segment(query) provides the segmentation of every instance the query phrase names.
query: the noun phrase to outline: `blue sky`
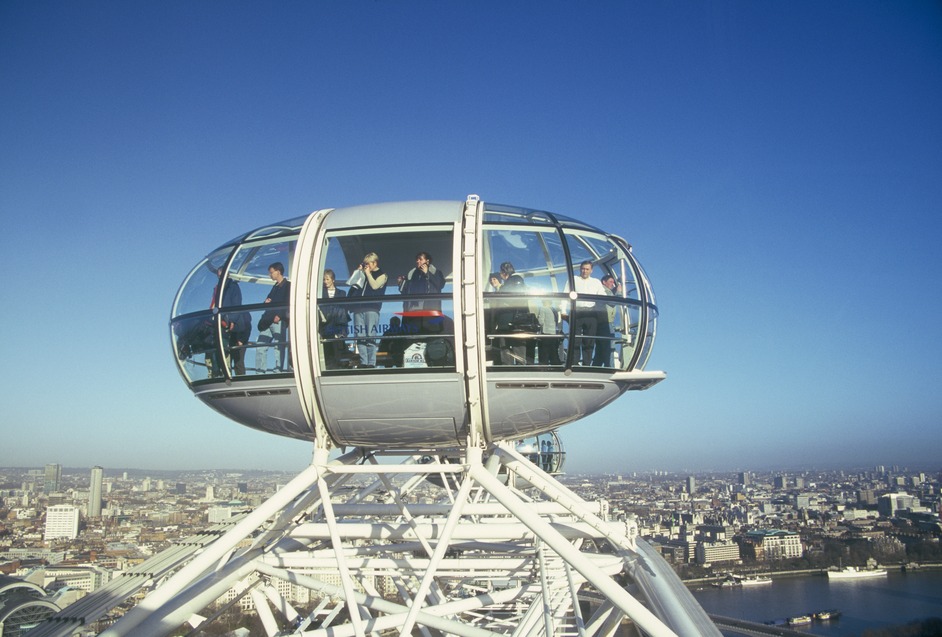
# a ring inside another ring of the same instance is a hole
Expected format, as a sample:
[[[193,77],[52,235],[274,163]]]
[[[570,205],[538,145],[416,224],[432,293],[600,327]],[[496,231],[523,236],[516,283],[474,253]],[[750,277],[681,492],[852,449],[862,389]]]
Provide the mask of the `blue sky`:
[[[665,369],[669,379],[562,430],[572,471],[696,470],[889,464],[942,468],[940,229],[942,214],[942,7],[936,2],[384,2],[2,2],[0,14],[0,247],[10,271],[1,288],[7,318],[0,376],[0,466],[36,466],[51,462],[80,467],[301,469],[310,459],[309,444],[263,434],[229,422],[192,397],[175,369],[167,327],[171,302],[185,274],[204,254],[242,231],[325,207],[396,200],[481,198],[559,212],[627,237],[651,277],[662,314],[650,368]]]

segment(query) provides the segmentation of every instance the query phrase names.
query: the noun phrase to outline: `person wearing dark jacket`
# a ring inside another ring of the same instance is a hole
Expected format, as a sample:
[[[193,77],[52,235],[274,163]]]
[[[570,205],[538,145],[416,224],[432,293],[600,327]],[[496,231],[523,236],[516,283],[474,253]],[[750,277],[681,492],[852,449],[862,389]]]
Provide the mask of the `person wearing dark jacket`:
[[[496,303],[494,314],[495,325],[493,329],[497,333],[513,333],[522,335],[528,332],[536,332],[538,327],[535,315],[529,312],[529,303],[521,298]],[[535,341],[528,337],[520,336],[500,339],[495,343],[500,351],[499,361],[506,365],[522,364],[533,365],[535,358]],[[528,293],[526,284],[522,276],[516,273],[512,262],[503,262],[500,267],[500,276],[502,282],[497,294],[524,295]]]
[[[269,266],[269,276],[275,282],[264,303],[271,305],[270,309],[265,310],[258,323],[259,336],[258,340],[259,346],[256,350],[256,372],[260,374],[267,373],[276,373],[284,370],[285,364],[285,345],[279,345],[274,368],[268,368],[268,347],[261,344],[276,342],[284,342],[287,336],[288,310],[288,305],[290,297],[290,282],[284,275],[284,267],[282,263],[276,262]]]
[[[441,293],[445,285],[445,275],[432,264],[432,257],[426,252],[419,252],[416,256],[416,267],[411,270],[408,275],[398,277],[399,288],[402,295],[433,295]],[[434,310],[441,310],[441,301],[437,299],[431,300],[413,299],[404,301],[403,306],[405,311],[421,309]]]
[[[433,265],[431,255],[423,251],[416,254],[416,266],[405,276],[399,275],[398,280],[400,293],[405,296],[420,296],[440,294],[445,285],[445,275]],[[440,328],[440,317],[434,313],[441,313],[442,305],[440,299],[428,299],[413,298],[403,301],[403,332],[407,334],[418,334],[427,332],[430,324],[436,325]]]
[[[222,316],[222,324],[224,337],[227,341],[232,368],[235,375],[245,375],[246,371],[244,362],[245,354],[245,345],[249,340],[251,332],[251,314],[247,311],[236,311],[234,312],[224,312]],[[224,308],[242,306],[242,296],[239,284],[231,279],[227,279],[224,285],[221,304]]]
[[[220,317],[225,351],[228,355],[235,375],[245,375],[244,359],[245,351],[244,345],[248,341],[251,330],[251,314],[246,311],[224,311]],[[223,281],[224,273],[223,267],[219,267],[216,271],[219,280],[214,288],[210,308],[215,309],[218,301],[221,308],[230,308],[242,306],[242,294],[238,283],[232,279],[227,278]],[[208,362],[210,376],[223,376],[223,365],[214,347]],[[222,295],[219,297],[219,289],[222,284]]]
[[[320,334],[323,340],[323,349],[326,368],[331,369],[337,368],[340,364],[340,357],[345,348],[345,344],[343,340],[347,335],[350,316],[346,308],[342,306],[328,304],[320,307]],[[329,268],[324,271],[321,299],[338,299],[346,297],[346,291],[335,287],[335,272]]]

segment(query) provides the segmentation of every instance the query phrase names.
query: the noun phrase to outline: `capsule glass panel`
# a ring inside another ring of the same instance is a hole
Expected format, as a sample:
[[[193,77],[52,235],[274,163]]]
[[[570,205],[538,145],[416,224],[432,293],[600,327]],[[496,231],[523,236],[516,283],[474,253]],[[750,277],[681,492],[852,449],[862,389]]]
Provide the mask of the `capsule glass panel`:
[[[452,297],[453,247],[453,226],[430,227],[425,226],[334,232],[326,234],[323,255],[322,278],[326,276],[318,300],[318,356],[323,372],[347,373],[351,370],[398,369],[441,371],[455,368],[454,321],[454,305]],[[332,279],[333,288],[327,286],[327,279]]]
[[[637,353],[636,367],[643,369],[649,359],[656,337],[656,328],[658,313],[655,297],[647,275],[643,268],[637,261],[633,260],[634,269],[638,272],[637,288],[643,292],[646,303],[646,319],[644,323],[644,335],[640,340],[641,346]]]
[[[482,276],[488,279],[483,296],[487,359],[488,366],[501,367],[525,365],[631,369],[645,359],[635,351],[642,341],[639,330],[650,333],[654,311],[645,302],[648,298],[635,261],[626,251],[627,244],[585,224],[562,216],[506,206],[491,206],[485,216],[481,262]],[[576,282],[583,262],[589,265],[588,280]],[[572,289],[579,300],[573,303],[569,295]]]
[[[188,382],[204,380],[214,377],[222,368],[222,364],[218,357],[218,330],[212,314],[204,313],[185,317],[174,321],[172,325],[172,337],[174,348],[180,368]]]
[[[539,221],[529,226],[504,226],[493,223],[486,224],[483,231],[482,270],[487,272],[483,300],[486,361],[489,366],[513,366],[522,365],[563,366],[562,352],[564,337],[561,331],[561,305],[566,298],[561,293],[568,283],[568,263],[558,228],[551,225],[535,228],[531,226],[548,224],[549,219],[533,213],[528,217]],[[490,219],[515,219],[510,213],[503,215],[490,215]]]
[[[174,348],[183,374],[189,382],[263,375],[289,373],[291,367],[288,338],[290,271],[298,230],[298,219],[259,229],[244,236],[241,244],[229,245],[216,251],[197,265],[182,285],[174,305],[171,326]],[[272,265],[284,272],[285,283],[276,287],[271,274]]]
[[[226,295],[225,288],[221,304],[223,310],[222,329],[226,358],[230,372],[234,377],[267,375],[287,373],[291,371],[289,332],[288,326],[290,321],[289,302],[292,274],[291,270],[296,240],[295,236],[255,239],[241,245],[234,255],[226,277],[235,283],[225,286],[238,293]],[[273,277],[284,278],[279,286]],[[236,306],[247,309],[236,310]]]
[[[215,251],[200,262],[191,272],[184,282],[177,296],[172,312],[172,316],[176,317],[195,312],[212,309],[215,300],[214,296],[219,280],[219,270],[224,268],[233,250],[232,246]]]

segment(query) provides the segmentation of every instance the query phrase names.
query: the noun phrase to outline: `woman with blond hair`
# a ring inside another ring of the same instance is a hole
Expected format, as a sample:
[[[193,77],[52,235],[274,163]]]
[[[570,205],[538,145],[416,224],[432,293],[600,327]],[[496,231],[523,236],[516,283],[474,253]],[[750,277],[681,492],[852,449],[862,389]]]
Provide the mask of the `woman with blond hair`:
[[[354,332],[360,359],[360,368],[374,368],[376,364],[377,340],[381,334],[379,328],[379,314],[383,303],[377,299],[377,301],[358,304],[353,314]],[[360,279],[357,273],[362,273],[362,282],[359,286],[351,285],[350,296],[362,296],[364,300],[383,296],[386,290],[387,276],[378,266],[378,254],[371,252],[364,256],[362,263],[354,272],[350,280]]]

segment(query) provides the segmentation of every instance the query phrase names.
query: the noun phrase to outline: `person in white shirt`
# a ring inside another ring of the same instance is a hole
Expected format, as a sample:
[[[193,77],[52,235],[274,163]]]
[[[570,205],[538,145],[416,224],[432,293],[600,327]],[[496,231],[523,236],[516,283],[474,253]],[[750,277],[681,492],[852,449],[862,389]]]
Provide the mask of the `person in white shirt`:
[[[593,354],[596,344],[596,338],[599,334],[599,323],[600,315],[597,302],[581,300],[575,303],[575,318],[576,344],[580,353],[579,358],[583,366],[589,366],[593,364]],[[600,280],[592,277],[593,266],[591,261],[585,260],[580,265],[580,275],[574,280],[574,289],[580,295],[595,295],[604,296],[610,293]]]

